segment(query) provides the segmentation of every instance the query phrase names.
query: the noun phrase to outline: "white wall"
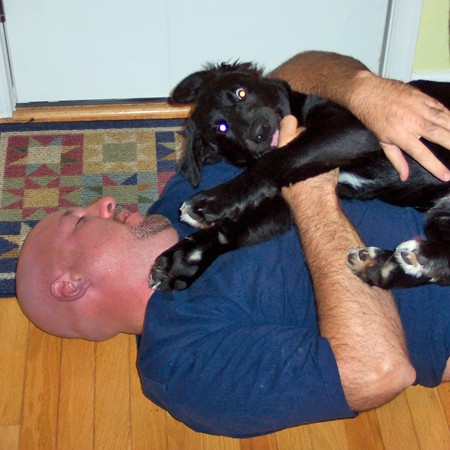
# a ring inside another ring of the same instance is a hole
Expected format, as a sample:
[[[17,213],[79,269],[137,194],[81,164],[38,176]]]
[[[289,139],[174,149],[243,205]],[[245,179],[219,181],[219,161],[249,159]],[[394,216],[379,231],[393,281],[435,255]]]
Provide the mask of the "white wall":
[[[197,70],[207,61],[217,62],[236,59],[250,59],[272,68],[301,50],[316,49],[331,50],[352,55],[361,60],[373,70],[378,71],[382,50],[388,0],[287,0],[283,2],[264,0],[253,1],[231,0],[220,2],[208,0],[97,0],[4,0],[14,75],[19,103],[47,101],[167,97],[175,84],[191,71]]]

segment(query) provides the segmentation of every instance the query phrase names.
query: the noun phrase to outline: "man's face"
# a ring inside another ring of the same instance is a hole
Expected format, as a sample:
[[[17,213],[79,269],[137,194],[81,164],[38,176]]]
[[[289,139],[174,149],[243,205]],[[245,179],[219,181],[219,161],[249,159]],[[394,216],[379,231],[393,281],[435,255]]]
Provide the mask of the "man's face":
[[[79,271],[81,276],[92,278],[97,283],[103,283],[105,289],[112,288],[117,292],[131,284],[146,287],[148,275],[155,258],[163,251],[178,241],[178,236],[166,218],[157,215],[145,216],[139,213],[130,213],[124,210],[117,211],[115,199],[105,197],[86,208],[75,208],[49,215],[38,224],[33,232],[37,236],[33,239],[46,243],[39,251],[46,254],[46,258],[51,260],[54,267],[62,266],[61,262],[70,263],[72,270]]]

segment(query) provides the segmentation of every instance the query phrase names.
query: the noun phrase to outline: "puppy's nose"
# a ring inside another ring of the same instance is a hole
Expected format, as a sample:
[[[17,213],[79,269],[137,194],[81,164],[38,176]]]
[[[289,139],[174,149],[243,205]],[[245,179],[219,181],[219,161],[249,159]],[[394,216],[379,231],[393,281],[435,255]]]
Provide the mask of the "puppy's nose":
[[[256,121],[252,126],[250,133],[250,136],[253,141],[258,144],[267,140],[272,135],[271,131],[271,127],[269,123],[266,121]]]

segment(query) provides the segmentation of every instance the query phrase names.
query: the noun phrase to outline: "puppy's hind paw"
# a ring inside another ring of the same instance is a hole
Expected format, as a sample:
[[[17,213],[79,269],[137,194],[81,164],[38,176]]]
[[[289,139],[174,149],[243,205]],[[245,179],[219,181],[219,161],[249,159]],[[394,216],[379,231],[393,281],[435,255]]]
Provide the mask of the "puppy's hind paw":
[[[352,249],[348,252],[347,261],[348,266],[354,273],[358,274],[365,271],[369,267],[371,267],[377,264],[377,260],[376,259],[382,250],[376,247],[366,247],[362,248],[358,248]]]
[[[420,254],[420,242],[415,240],[411,240],[402,243],[397,247],[394,255],[399,265],[401,266],[405,273],[420,278],[428,273],[427,266],[429,262],[428,258]]]
[[[385,288],[397,264],[392,259],[392,251],[384,250],[377,247],[365,247],[350,250],[347,259],[347,265],[359,278],[368,284],[383,287]]]

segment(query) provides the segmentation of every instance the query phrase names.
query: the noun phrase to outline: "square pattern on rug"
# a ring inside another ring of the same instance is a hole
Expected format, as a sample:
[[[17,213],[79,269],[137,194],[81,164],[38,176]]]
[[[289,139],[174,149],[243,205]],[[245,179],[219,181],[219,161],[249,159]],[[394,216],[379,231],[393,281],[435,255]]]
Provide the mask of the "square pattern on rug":
[[[105,122],[73,124],[0,125],[0,297],[15,296],[15,269],[20,248],[30,229],[47,214],[60,209],[88,205],[104,196],[114,197],[126,210],[145,213],[159,195],[168,180],[174,173],[176,160],[184,142],[181,119]]]

